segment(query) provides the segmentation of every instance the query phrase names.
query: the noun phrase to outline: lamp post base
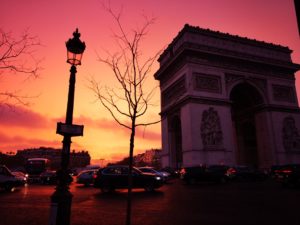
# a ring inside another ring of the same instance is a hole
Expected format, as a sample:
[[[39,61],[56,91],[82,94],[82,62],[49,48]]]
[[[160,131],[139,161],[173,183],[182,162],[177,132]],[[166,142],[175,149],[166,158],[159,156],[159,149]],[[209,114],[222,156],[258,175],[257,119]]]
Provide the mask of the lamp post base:
[[[50,216],[49,225],[70,225],[71,205],[73,196],[69,190],[68,191],[68,186],[67,188],[63,188],[57,187],[54,193],[52,194],[51,199],[51,203]]]

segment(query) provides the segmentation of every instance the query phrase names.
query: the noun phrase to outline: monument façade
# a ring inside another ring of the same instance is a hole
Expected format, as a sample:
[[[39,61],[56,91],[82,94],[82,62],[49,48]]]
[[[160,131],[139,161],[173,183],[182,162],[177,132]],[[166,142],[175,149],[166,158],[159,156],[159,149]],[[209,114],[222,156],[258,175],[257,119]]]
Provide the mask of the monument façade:
[[[192,26],[186,24],[161,55],[159,59],[160,67],[154,76],[160,82],[161,98],[162,138],[162,166],[169,166],[175,168],[205,164],[248,165],[263,168],[270,168],[270,166],[291,163],[300,163],[300,113],[295,86],[295,72],[300,69],[300,65],[293,63],[291,59],[291,49],[281,46]]]

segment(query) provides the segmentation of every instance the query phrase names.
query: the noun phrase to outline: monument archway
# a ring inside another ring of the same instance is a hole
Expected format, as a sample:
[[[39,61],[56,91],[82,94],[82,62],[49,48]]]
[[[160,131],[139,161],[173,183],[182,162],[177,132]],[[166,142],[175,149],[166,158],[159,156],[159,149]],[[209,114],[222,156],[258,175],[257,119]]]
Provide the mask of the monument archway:
[[[179,116],[174,116],[171,121],[171,124],[169,132],[170,133],[171,149],[171,162],[172,167],[176,168],[180,168],[182,165],[183,160],[182,145],[182,138],[181,121]]]
[[[295,72],[300,69],[300,65],[293,63],[291,57],[291,50],[287,47],[241,37],[192,26],[186,24],[161,55],[159,59],[160,67],[154,76],[160,82],[161,98],[162,133],[162,165],[177,168],[181,166],[194,166],[202,164],[211,165],[219,164],[236,165],[249,165],[261,168],[269,168],[273,165],[278,165],[290,163],[300,163],[300,110],[296,93],[295,80]]]
[[[256,167],[259,165],[259,161],[257,132],[256,133],[257,127],[256,125],[257,121],[255,118],[258,108],[264,104],[263,99],[261,95],[254,86],[246,82],[237,84],[233,87],[230,93],[230,100],[232,101],[231,114],[232,119],[233,127],[236,143],[236,163],[240,165],[247,165]]]

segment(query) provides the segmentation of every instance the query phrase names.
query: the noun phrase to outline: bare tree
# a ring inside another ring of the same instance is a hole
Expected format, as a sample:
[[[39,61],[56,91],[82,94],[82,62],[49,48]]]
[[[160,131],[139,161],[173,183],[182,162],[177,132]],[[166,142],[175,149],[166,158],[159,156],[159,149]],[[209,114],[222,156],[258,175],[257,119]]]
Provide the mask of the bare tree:
[[[11,33],[3,31],[0,27],[0,76],[15,75],[24,75],[25,79],[34,78],[38,78],[38,73],[41,69],[40,65],[40,61],[35,59],[34,55],[35,47],[40,45],[38,38],[29,34],[28,30],[25,30],[21,36],[17,39],[13,37]],[[24,95],[19,92],[21,91],[14,91],[0,90],[0,107],[6,106],[11,107],[19,104],[24,105],[28,105],[28,98],[32,98],[30,96]]]
[[[116,42],[119,49],[119,52],[112,54],[107,51],[107,58],[104,58],[98,55],[98,60],[102,63],[106,64],[111,70],[116,78],[119,88],[115,88],[101,87],[93,78],[91,81],[91,87],[94,92],[101,103],[108,111],[117,123],[131,131],[130,139],[129,158],[128,192],[128,194],[126,225],[131,225],[131,202],[132,180],[132,173],[133,157],[135,138],[136,128],[140,126],[145,126],[158,123],[159,120],[151,122],[140,122],[141,118],[146,115],[147,110],[152,106],[151,101],[155,88],[147,90],[145,83],[154,63],[161,51],[158,51],[154,56],[143,59],[141,49],[141,43],[143,39],[147,34],[149,27],[154,23],[155,19],[144,17],[145,21],[142,26],[128,33],[125,30],[121,22],[121,11],[118,13],[113,12],[110,7],[104,7],[112,17],[118,28],[118,32],[114,34],[114,39]]]

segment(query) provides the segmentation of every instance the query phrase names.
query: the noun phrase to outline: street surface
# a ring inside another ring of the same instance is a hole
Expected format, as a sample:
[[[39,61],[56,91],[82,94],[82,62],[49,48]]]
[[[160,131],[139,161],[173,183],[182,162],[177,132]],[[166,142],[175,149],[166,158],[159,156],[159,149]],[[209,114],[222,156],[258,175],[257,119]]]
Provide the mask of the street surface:
[[[300,189],[287,189],[283,188],[278,184],[271,181],[259,182],[229,183],[220,185],[205,183],[201,183],[194,185],[185,185],[179,180],[173,180],[171,183],[164,186],[154,193],[146,193],[143,189],[134,190],[133,195],[133,204],[132,225],[270,225],[296,225],[300,224],[299,204],[300,202]],[[121,225],[125,224],[126,201],[127,194],[125,190],[119,191],[112,194],[102,194],[99,190],[92,187],[85,187],[73,183],[70,189],[74,196],[72,206],[71,225]],[[11,193],[0,192],[0,225],[48,225],[50,210],[50,197],[54,190],[55,186],[32,184],[18,189]]]

